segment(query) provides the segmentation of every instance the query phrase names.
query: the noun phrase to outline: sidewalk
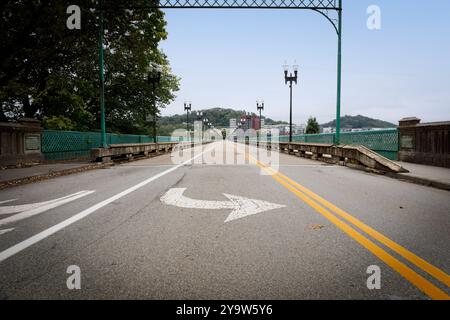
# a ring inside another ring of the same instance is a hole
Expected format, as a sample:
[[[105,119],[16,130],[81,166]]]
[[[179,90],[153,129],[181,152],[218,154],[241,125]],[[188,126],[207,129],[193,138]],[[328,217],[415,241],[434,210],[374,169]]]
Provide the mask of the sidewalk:
[[[405,180],[416,183],[430,186],[446,190],[450,190],[450,168],[437,167],[412,163],[404,162],[395,162],[411,172],[408,173],[403,173],[395,174],[395,178]],[[391,173],[390,176],[394,176]]]
[[[70,162],[43,164],[27,167],[0,170],[0,190],[9,187],[28,183],[32,182],[75,173],[100,168],[111,165],[112,164],[99,163],[95,163],[87,161],[81,161],[77,162]]]

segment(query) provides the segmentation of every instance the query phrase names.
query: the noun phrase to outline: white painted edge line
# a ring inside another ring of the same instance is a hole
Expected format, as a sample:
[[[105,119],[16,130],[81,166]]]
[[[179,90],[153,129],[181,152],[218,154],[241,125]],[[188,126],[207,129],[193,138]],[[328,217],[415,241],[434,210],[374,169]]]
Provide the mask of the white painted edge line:
[[[11,229],[4,229],[0,230],[0,235],[2,235],[9,232],[14,230],[14,228],[9,228]]]
[[[188,164],[212,148],[203,151],[194,157],[186,161],[143,181],[142,182],[119,193],[89,208],[84,210],[77,214],[33,236],[1,252],[0,253],[0,263],[9,258],[29,247],[50,236],[72,224],[88,216],[94,212],[111,203],[129,194],[154,181],[167,174],[172,172],[185,165]]]
[[[9,199],[11,200],[0,201],[0,205],[1,204],[17,201],[19,199]]]

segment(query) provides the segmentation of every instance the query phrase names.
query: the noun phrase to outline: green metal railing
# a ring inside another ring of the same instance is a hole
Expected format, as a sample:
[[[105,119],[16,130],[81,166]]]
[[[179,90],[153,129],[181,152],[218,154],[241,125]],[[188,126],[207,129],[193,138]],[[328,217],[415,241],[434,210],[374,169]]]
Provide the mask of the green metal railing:
[[[362,145],[370,149],[391,160],[397,160],[399,147],[398,138],[398,133],[397,129],[387,129],[385,130],[362,131],[358,132],[341,132],[340,137],[340,144],[355,145]],[[329,133],[331,134],[321,134],[301,135],[293,136],[293,142],[316,143],[327,143],[331,144],[335,143],[335,134]],[[279,138],[280,142],[289,142],[289,136],[280,136]]]
[[[65,160],[89,158],[91,149],[101,146],[101,137],[99,132],[85,132],[67,131],[45,130],[42,134],[42,151],[46,160]],[[388,129],[386,130],[379,130],[356,132],[342,132],[340,136],[341,144],[358,145],[362,145],[392,160],[397,160],[398,150],[399,146],[397,129]],[[149,143],[153,142],[153,137],[142,135],[137,135],[115,134],[107,133],[106,140],[108,144],[145,143]],[[293,142],[318,143],[326,143],[333,144],[335,141],[335,134],[321,134],[301,135],[293,136]],[[179,139],[166,136],[158,136],[157,140],[162,143],[167,142],[178,142]],[[279,136],[280,142],[288,142],[289,136]]]
[[[90,150],[101,146],[101,137],[100,133],[96,132],[59,131],[53,130],[45,130],[42,134],[41,144],[42,152],[46,160],[60,160],[83,159],[90,157]],[[117,134],[107,133],[106,138],[107,144],[147,143],[154,142],[153,137],[145,135],[137,135]],[[160,142],[171,142],[174,140],[170,137],[162,136],[158,136],[157,141]]]

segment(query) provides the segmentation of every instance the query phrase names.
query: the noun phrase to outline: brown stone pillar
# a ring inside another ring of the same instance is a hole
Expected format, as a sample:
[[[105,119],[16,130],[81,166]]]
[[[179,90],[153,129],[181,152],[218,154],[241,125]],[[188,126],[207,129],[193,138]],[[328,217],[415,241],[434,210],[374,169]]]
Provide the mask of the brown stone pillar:
[[[41,134],[43,130],[38,120],[25,118],[15,122],[0,123],[0,166],[13,166],[37,162],[41,162],[43,158],[41,150]]]

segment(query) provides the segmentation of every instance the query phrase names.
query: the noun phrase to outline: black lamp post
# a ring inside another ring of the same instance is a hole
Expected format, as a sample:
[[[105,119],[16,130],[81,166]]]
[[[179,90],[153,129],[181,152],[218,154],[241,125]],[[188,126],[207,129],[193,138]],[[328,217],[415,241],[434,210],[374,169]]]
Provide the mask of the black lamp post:
[[[289,66],[287,65],[282,66],[284,67],[285,85],[289,82],[290,92],[290,125],[289,142],[292,142],[292,85],[294,81],[295,83],[296,84],[297,84],[298,78],[298,65],[293,65],[294,75],[291,73],[288,74]]]
[[[202,120],[203,114],[203,112],[199,111],[196,112],[197,120],[198,121],[204,121]]]
[[[204,128],[203,126],[202,129],[203,130],[207,127],[208,123],[209,120],[206,118],[204,118],[203,121]]]
[[[190,102],[185,102],[184,105],[184,109],[186,112],[186,125],[188,136],[189,134],[189,111],[191,111],[191,102],[189,101]]]
[[[151,72],[148,75],[148,83],[152,85],[153,106],[155,111],[154,115],[153,116],[153,130],[154,142],[157,143],[157,134],[156,130],[157,118],[156,95],[156,86],[161,82],[162,70],[161,66],[157,65],[153,65]]]
[[[263,129],[261,127],[261,125],[262,121],[261,123],[262,112],[264,109],[264,101],[262,100],[257,100],[257,109],[259,112],[259,130]]]

